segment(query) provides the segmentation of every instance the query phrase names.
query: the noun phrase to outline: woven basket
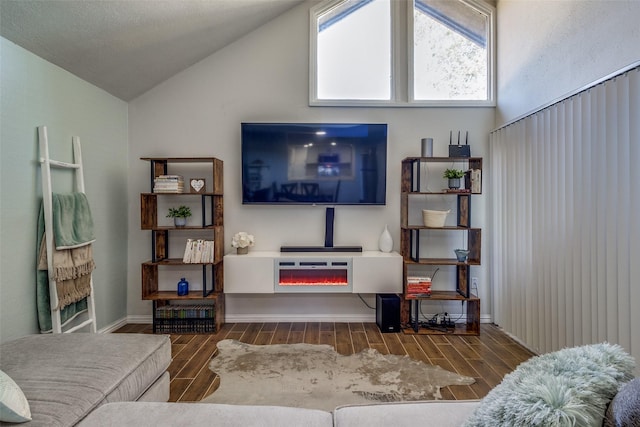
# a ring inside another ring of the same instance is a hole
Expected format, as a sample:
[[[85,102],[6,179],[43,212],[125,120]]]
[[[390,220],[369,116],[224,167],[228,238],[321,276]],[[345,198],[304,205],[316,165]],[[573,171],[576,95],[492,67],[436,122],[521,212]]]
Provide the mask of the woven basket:
[[[439,228],[443,227],[445,223],[448,214],[451,210],[444,211],[428,210],[424,209],[426,210],[422,210],[423,218],[424,225],[428,227]]]

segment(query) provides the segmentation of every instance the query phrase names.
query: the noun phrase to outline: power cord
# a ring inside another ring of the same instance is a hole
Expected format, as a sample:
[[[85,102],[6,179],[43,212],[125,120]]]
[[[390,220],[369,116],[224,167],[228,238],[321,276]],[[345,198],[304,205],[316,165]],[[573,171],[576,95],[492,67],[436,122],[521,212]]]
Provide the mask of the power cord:
[[[376,308],[371,306],[365,301],[361,295],[361,294],[357,293],[359,294],[357,294],[360,299],[366,307],[370,309],[375,310]]]
[[[464,305],[465,301],[463,300],[460,302],[462,303],[460,316],[454,321],[454,323],[458,323],[462,318],[464,314]]]
[[[452,320],[447,311],[434,314],[430,319],[422,310],[422,305],[419,303],[419,316],[427,320],[418,321],[418,326],[429,329],[437,330],[441,332],[452,333],[455,331],[455,326],[464,316],[464,299],[462,302],[461,312],[457,319]]]

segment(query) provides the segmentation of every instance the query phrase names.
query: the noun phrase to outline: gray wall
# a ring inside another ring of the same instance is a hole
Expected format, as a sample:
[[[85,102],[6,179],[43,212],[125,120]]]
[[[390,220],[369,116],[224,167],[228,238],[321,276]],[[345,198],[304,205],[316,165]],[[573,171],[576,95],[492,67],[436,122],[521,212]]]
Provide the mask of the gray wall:
[[[614,72],[640,59],[640,26],[638,22],[640,15],[640,1],[632,0],[598,1],[572,0],[499,0],[497,4],[497,77],[498,101],[495,125],[501,125]]]
[[[37,136],[37,126],[47,125],[52,158],[64,161],[72,161],[71,136],[80,136],[85,170],[85,185],[94,218],[97,240],[94,246],[94,255],[97,266],[94,275],[98,329],[103,329],[126,318],[127,201],[127,104],[63,70],[24,50],[1,37],[1,115],[0,184],[1,188],[0,229],[0,342],[38,332],[35,303],[36,226],[42,191]],[[66,192],[71,191],[71,181],[68,175],[53,175],[58,184],[53,191]]]

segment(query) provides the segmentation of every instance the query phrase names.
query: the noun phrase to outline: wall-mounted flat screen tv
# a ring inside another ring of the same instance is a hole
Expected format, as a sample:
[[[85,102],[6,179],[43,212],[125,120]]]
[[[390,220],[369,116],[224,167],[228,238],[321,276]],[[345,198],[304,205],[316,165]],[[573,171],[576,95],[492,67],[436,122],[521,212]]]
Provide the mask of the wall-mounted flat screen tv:
[[[384,205],[386,200],[387,124],[319,123],[241,123],[242,193],[243,204],[265,204]]]

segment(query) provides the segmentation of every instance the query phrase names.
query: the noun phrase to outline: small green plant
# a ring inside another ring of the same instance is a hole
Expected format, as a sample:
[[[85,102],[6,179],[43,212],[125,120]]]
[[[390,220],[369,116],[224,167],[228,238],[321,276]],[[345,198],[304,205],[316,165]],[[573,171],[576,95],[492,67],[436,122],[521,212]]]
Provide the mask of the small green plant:
[[[453,169],[446,169],[444,172],[443,177],[449,179],[453,179],[460,178],[464,177],[465,173],[463,170]]]
[[[190,207],[182,205],[177,208],[169,208],[169,212],[167,215],[168,218],[186,218],[191,216],[192,214]]]

